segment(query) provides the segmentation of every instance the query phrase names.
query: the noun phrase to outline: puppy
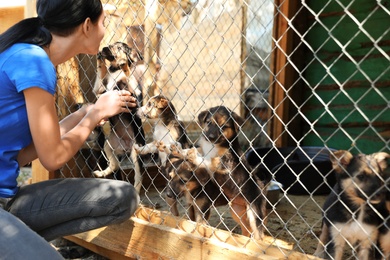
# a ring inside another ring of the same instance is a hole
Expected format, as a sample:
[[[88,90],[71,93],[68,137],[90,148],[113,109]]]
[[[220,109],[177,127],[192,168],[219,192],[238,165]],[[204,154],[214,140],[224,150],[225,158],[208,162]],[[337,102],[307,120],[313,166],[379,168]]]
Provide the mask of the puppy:
[[[219,188],[211,179],[206,169],[202,168],[197,169],[195,174],[190,164],[182,159],[175,158],[170,161],[165,168],[166,174],[169,178],[166,193],[167,197],[175,200],[180,197],[184,196],[188,207],[187,212],[190,219],[199,223],[206,224],[210,217],[212,207],[216,207],[229,204],[227,198],[220,192]]]
[[[170,155],[169,145],[174,144],[181,146],[179,147],[187,148],[189,147],[189,143],[185,129],[182,122],[178,118],[176,110],[174,106],[170,100],[162,95],[158,95],[150,98],[144,106],[138,108],[137,115],[142,119],[156,119],[156,122],[153,128],[153,142],[143,146],[135,145],[134,147],[138,154],[158,153],[162,172],[165,172],[164,168]],[[175,198],[166,197],[167,202],[173,215],[178,216],[179,214],[177,207]]]
[[[170,152],[169,147],[165,150],[165,146],[170,146],[171,144],[175,144],[179,145],[183,148],[189,148],[189,143],[185,129],[182,122],[178,118],[176,110],[174,106],[170,100],[162,95],[158,95],[150,98],[145,105],[137,109],[137,115],[142,119],[157,119],[153,129],[153,143],[149,143],[142,147],[136,146],[137,152],[141,154],[154,153],[159,153],[160,164],[164,167],[166,164]]]
[[[97,78],[94,85],[93,92],[98,96],[108,90],[119,89],[116,82],[122,82],[122,84],[127,84],[140,103],[142,100],[142,85],[139,84],[139,80],[132,75],[135,69],[132,65],[137,63],[140,57],[137,52],[129,47],[126,43],[121,42],[117,42],[104,48],[97,54]]]
[[[372,248],[380,238],[378,229],[383,223],[383,217],[378,214],[385,202],[385,190],[382,173],[387,166],[386,158],[390,155],[386,153],[375,153],[371,155],[359,155],[353,156],[350,152],[341,150],[335,152],[330,158],[334,170],[337,175],[337,182],[332,191],[328,196],[324,204],[323,210],[324,214],[323,218],[322,231],[315,255],[321,257],[332,257],[332,259],[340,260],[343,256],[344,247],[347,241],[352,245],[359,245],[358,259],[372,259]],[[383,239],[387,236],[384,234]]]
[[[142,121],[136,113],[136,109],[134,108],[128,113],[122,113],[113,117],[109,118],[109,130],[105,132],[106,138],[103,149],[108,161],[108,167],[103,170],[92,172],[97,177],[105,177],[118,170],[120,165],[119,161],[119,157],[123,156],[129,153],[131,160],[134,165],[135,178],[134,185],[139,193],[142,185],[142,178],[139,159],[134,147],[134,143],[145,144],[145,135],[142,126]],[[141,93],[137,85],[132,82],[129,78],[129,70],[132,63],[135,62],[132,55],[132,51],[126,44],[117,42],[115,44],[104,47],[98,55],[98,76],[95,83],[94,92],[97,97],[106,91],[126,89],[139,99],[142,98]]]
[[[195,148],[189,149],[181,149],[174,146],[171,147],[174,154],[183,158],[193,165],[193,170],[206,169],[212,179],[218,187],[221,192],[228,198],[231,209],[232,216],[236,222],[240,224],[243,235],[249,236],[252,234],[255,239],[262,239],[263,235],[263,223],[266,212],[266,186],[268,180],[259,179],[260,173],[252,171],[243,154],[238,138],[238,131],[244,120],[238,115],[226,107],[222,106],[217,106],[201,112],[198,116],[198,120],[202,130],[202,135],[199,139],[199,150]]]
[[[390,259],[390,185],[390,168],[389,170],[385,172],[384,177],[387,189],[386,193],[386,197],[385,201],[381,205],[380,210],[381,216],[384,220],[382,225],[380,226],[379,231],[379,244],[381,251],[381,255],[382,259]],[[390,158],[389,154],[387,158]]]

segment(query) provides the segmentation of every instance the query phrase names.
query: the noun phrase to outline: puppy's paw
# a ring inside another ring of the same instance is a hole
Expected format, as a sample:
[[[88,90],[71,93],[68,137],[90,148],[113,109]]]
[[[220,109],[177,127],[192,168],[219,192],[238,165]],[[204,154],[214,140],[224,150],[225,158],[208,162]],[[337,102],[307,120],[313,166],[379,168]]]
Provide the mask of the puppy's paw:
[[[140,154],[142,149],[141,150],[142,146],[141,148],[138,144],[134,144],[133,147],[136,152],[136,153]]]
[[[174,142],[174,144],[179,150],[183,150],[182,145],[180,142]]]
[[[216,170],[221,169],[222,166],[221,161],[221,157],[214,157],[212,158],[211,159],[211,169],[215,171]]]
[[[178,157],[183,157],[183,152],[180,144],[178,143],[174,143],[176,144],[171,144],[170,148],[170,152],[173,156]]]
[[[186,160],[190,162],[196,164],[198,157],[198,152],[196,148],[195,147],[190,149],[189,150],[187,153]]]
[[[103,171],[93,171],[93,175],[97,178],[104,178],[105,176],[105,172]]]
[[[155,145],[159,152],[166,152],[167,150],[167,148],[164,142],[162,141],[157,141],[156,140]]]
[[[215,157],[211,158],[210,162],[210,171],[215,173],[224,174],[229,174],[229,170],[226,166],[222,160],[222,158],[218,156],[219,157]]]

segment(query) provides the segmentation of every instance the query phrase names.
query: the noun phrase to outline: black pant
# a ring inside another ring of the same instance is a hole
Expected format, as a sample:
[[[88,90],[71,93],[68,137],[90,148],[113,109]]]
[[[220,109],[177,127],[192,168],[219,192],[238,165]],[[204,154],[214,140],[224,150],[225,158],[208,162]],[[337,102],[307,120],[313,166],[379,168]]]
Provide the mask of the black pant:
[[[56,179],[28,185],[21,187],[17,194],[6,204],[5,209],[21,220],[34,231],[48,241],[64,236],[70,235],[102,227],[108,225],[122,222],[127,219],[134,213],[138,206],[139,202],[139,196],[132,185],[127,182],[115,180],[85,178],[70,178],[66,179]]]

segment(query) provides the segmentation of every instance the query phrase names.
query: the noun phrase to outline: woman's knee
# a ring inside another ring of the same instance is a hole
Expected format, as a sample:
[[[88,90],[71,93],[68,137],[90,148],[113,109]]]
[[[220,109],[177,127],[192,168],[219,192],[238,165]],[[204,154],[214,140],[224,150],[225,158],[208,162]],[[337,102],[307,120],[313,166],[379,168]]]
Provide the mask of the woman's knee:
[[[121,192],[122,196],[118,202],[121,209],[122,208],[127,209],[127,218],[128,218],[134,214],[138,207],[140,202],[140,197],[133,185],[127,182],[123,181],[116,181],[115,185],[123,192]]]
[[[59,253],[40,236],[21,221],[10,213],[0,209],[0,245],[1,259],[26,259],[30,258],[43,259],[63,259]]]

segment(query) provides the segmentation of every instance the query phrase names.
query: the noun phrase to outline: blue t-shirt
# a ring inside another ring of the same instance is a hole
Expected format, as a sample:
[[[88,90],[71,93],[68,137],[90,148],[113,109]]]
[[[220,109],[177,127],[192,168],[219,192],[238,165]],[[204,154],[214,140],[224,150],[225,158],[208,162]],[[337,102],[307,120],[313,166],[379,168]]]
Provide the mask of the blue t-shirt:
[[[30,44],[19,43],[12,46],[0,54],[0,197],[11,197],[16,194],[18,189],[17,184],[17,178],[20,171],[17,160],[17,156],[20,150],[28,145],[32,142],[32,138],[29,126],[23,90],[32,87],[38,87],[43,89],[54,95],[56,87],[56,73],[55,68],[46,53],[41,47]]]

